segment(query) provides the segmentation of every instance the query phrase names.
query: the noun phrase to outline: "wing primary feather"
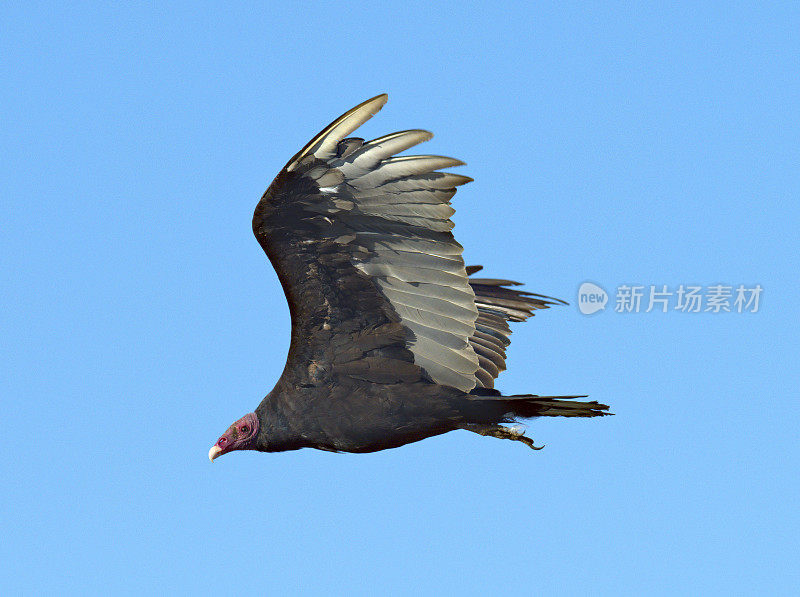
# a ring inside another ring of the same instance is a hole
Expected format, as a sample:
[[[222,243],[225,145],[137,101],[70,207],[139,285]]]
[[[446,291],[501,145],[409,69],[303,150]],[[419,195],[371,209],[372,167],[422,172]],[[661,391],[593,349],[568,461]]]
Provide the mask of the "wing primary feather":
[[[384,93],[367,100],[351,109],[331,123],[317,135],[299,152],[291,159],[285,168],[289,172],[293,171],[306,156],[311,155],[323,160],[334,155],[334,150],[338,143],[378,112],[388,100],[388,95]]]

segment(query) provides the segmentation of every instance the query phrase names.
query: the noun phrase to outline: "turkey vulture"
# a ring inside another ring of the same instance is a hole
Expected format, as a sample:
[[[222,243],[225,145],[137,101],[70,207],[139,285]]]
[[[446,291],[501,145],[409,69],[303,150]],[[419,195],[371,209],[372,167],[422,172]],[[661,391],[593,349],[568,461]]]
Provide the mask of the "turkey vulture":
[[[519,441],[536,448],[517,428],[503,425],[524,418],[543,416],[590,417],[606,414],[606,404],[565,400],[584,396],[503,395],[493,388],[495,378],[504,370],[511,322],[523,321],[539,310],[564,301],[510,288],[520,283],[508,280],[471,277],[481,266],[464,267],[461,245],[453,238],[450,201],[457,187],[471,181],[470,177],[439,170],[464,164],[457,159],[431,155],[395,155],[433,137],[425,130],[405,130],[369,141],[347,136],[381,109],[388,98],[384,93],[358,105],[328,125],[288,162],[260,199],[253,216],[253,232],[276,270],[290,308],[292,327],[289,354],[280,380],[255,410],[232,424],[209,451],[210,460],[233,450],[283,451],[309,447],[330,451],[363,453],[392,448],[457,429]]]

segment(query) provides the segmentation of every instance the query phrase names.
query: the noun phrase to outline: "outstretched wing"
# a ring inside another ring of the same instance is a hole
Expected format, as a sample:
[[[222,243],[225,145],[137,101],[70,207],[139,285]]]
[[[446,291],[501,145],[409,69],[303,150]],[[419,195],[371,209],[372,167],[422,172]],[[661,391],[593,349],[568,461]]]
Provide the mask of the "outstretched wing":
[[[523,321],[534,315],[535,310],[548,308],[555,304],[567,304],[559,299],[513,289],[507,287],[522,284],[511,280],[475,278],[470,277],[469,281],[475,295],[475,301],[478,311],[475,333],[468,339],[478,357],[479,365],[476,375],[478,380],[477,387],[493,388],[494,381],[505,368],[506,348],[510,343],[511,330],[508,323]],[[469,276],[481,270],[483,266],[468,266],[466,270]]]
[[[428,131],[411,130],[390,134],[368,142],[358,138],[345,138],[386,104],[387,96],[382,94],[353,108],[329,125],[292,158],[265,193],[254,212],[253,231],[274,266],[289,303],[292,319],[292,341],[284,376],[294,376],[293,383],[317,385],[343,375],[381,383],[408,382],[423,379],[469,391],[478,384],[479,358],[470,340],[476,332],[477,307],[461,255],[462,247],[453,239],[450,217],[455,211],[448,205],[458,186],[472,179],[438,170],[464,164],[456,159],[429,155],[398,157],[394,155],[432,137]]]

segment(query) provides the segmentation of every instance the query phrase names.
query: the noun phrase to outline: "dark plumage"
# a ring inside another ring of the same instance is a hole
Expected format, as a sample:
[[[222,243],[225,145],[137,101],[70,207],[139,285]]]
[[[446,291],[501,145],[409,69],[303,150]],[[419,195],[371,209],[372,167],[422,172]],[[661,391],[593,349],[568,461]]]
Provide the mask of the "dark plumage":
[[[290,309],[292,321],[291,343],[284,373],[256,410],[233,424],[211,449],[210,458],[238,449],[279,451],[310,447],[332,451],[367,452],[391,448],[457,429],[522,441],[533,447],[531,440],[501,424],[536,416],[599,416],[609,407],[598,403],[565,401],[575,397],[503,396],[493,388],[494,380],[504,368],[510,333],[508,322],[524,321],[535,311],[563,301],[514,289],[517,281],[470,278],[481,266],[464,267],[461,246],[453,239],[450,201],[459,186],[472,180],[464,176],[438,170],[464,164],[458,160],[437,156],[395,156],[432,136],[428,131],[408,130],[369,141],[346,137],[381,108],[388,98],[382,94],[355,107],[329,125],[290,160],[261,198],[253,217],[253,232],[279,275]]]

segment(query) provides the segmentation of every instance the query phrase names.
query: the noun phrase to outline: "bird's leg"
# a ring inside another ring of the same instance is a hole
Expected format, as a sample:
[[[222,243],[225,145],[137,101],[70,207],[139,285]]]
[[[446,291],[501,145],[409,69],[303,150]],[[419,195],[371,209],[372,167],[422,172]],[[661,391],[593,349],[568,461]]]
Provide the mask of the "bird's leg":
[[[467,424],[462,428],[484,436],[489,436],[501,439],[507,439],[522,442],[532,449],[537,450],[544,448],[544,445],[539,447],[535,446],[534,441],[528,437],[524,436],[524,432],[499,425]]]

